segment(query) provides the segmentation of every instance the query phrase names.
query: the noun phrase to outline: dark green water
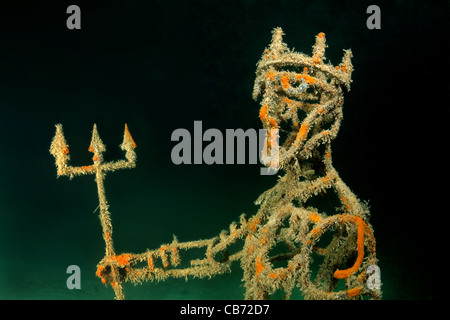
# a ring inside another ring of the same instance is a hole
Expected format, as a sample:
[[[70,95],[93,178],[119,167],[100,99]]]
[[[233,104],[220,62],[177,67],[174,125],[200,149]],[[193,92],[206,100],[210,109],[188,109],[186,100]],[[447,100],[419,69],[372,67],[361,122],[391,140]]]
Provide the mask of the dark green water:
[[[258,116],[259,104],[251,99],[256,64],[271,38],[271,29],[282,26],[288,47],[310,54],[315,35],[324,31],[328,45],[326,55],[335,64],[341,61],[342,49],[352,48],[354,59],[353,85],[344,102],[344,119],[338,137],[333,143],[333,161],[342,178],[359,198],[370,202],[385,299],[437,299],[433,276],[426,267],[433,261],[433,237],[423,219],[432,198],[416,184],[424,172],[416,171],[417,148],[426,150],[423,140],[428,133],[429,118],[419,113],[425,106],[439,106],[437,96],[425,94],[442,90],[429,63],[444,61],[441,45],[444,30],[448,30],[448,6],[446,2],[378,1],[382,14],[381,30],[367,30],[366,23],[368,2],[362,1],[231,1],[98,1],[93,5],[87,1],[78,1],[82,14],[82,30],[68,30],[65,25],[68,2],[42,1],[30,4],[0,5],[0,101],[1,115],[0,138],[0,299],[113,299],[113,291],[103,285],[95,275],[96,263],[105,255],[97,209],[98,201],[93,176],[56,179],[54,160],[48,151],[57,123],[62,123],[74,165],[90,165],[92,156],[88,151],[93,123],[97,124],[100,135],[107,147],[106,161],[124,158],[118,146],[122,142],[123,126],[127,122],[137,146],[137,169],[119,171],[107,176],[105,186],[113,222],[116,252],[141,252],[171,241],[174,233],[181,242],[216,236],[242,213],[254,214],[258,208],[252,204],[259,195],[276,183],[276,177],[259,175],[259,165],[174,165],[171,160],[171,133],[178,128],[185,128],[192,132],[194,120],[203,120],[203,128],[261,128]],[[125,285],[125,295],[130,299],[243,299],[242,272],[237,263],[232,272],[212,279],[174,280],[137,286]],[[73,263],[81,268],[81,290],[68,290],[66,268]]]

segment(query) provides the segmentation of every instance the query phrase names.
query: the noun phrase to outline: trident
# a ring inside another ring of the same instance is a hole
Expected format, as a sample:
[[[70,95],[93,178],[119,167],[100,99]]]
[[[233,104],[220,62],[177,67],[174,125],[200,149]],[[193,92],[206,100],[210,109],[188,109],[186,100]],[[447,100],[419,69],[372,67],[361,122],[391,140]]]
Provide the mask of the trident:
[[[75,167],[68,164],[70,158],[69,153],[69,149],[64,137],[61,123],[56,126],[56,132],[51,144],[50,152],[55,158],[57,170],[57,176],[69,176],[71,180],[74,176],[87,175],[95,175],[99,200],[100,215],[100,219],[103,232],[103,236],[106,246],[106,256],[109,257],[115,256],[112,237],[112,227],[110,213],[108,210],[108,205],[106,200],[103,180],[108,172],[112,172],[119,169],[132,168],[136,167],[136,154],[134,150],[136,145],[128,129],[127,123],[125,124],[124,137],[120,148],[125,151],[125,156],[126,160],[122,160],[110,162],[103,162],[103,153],[106,149],[105,146],[99,136],[96,125],[94,124],[91,143],[88,150],[94,154],[92,165]],[[111,274],[113,278],[113,287],[118,300],[124,299],[122,283],[117,266],[111,266]]]

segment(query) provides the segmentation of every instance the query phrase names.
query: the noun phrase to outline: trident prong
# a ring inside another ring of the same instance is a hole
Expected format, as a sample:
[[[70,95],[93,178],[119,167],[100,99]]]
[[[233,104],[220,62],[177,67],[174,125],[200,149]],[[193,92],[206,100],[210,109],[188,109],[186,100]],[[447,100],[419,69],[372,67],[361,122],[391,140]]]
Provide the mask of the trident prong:
[[[128,129],[127,123],[125,124],[124,137],[120,148],[125,151],[125,160],[114,161],[103,163],[103,153],[107,150],[99,136],[96,124],[94,124],[92,135],[91,143],[88,150],[93,153],[93,165],[75,167],[68,164],[70,159],[69,152],[69,148],[65,140],[61,123],[56,125],[56,132],[51,144],[50,152],[55,158],[58,176],[68,176],[71,178],[78,175],[82,175],[95,174],[99,200],[100,214],[100,219],[103,232],[103,236],[106,246],[106,257],[115,257],[112,236],[112,227],[110,215],[106,199],[104,185],[103,181],[107,172],[113,171],[126,168],[134,168],[136,165],[136,154],[134,150],[136,145]],[[112,284],[116,295],[116,299],[124,299],[122,280],[120,277],[118,268],[115,266],[111,266],[111,272],[113,280]]]

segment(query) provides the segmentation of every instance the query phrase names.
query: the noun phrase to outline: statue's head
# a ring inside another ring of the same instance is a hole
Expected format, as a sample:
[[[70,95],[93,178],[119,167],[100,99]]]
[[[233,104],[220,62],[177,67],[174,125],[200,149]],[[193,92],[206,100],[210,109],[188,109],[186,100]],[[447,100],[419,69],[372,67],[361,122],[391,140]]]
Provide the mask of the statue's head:
[[[282,40],[283,32],[281,28],[276,28],[273,32],[272,41],[269,47],[265,49],[262,57],[257,66],[253,95],[254,100],[260,100],[261,107],[260,116],[264,128],[269,132],[266,139],[267,151],[274,150],[274,143],[278,144],[279,167],[285,167],[294,161],[310,158],[320,145],[326,145],[336,136],[342,117],[343,94],[350,89],[351,75],[353,68],[351,61],[352,54],[350,50],[344,50],[344,55],[341,63],[336,66],[324,63],[325,57],[325,33],[319,33],[314,44],[312,56],[309,56],[291,51]],[[277,132],[279,140],[275,142],[273,131]]]

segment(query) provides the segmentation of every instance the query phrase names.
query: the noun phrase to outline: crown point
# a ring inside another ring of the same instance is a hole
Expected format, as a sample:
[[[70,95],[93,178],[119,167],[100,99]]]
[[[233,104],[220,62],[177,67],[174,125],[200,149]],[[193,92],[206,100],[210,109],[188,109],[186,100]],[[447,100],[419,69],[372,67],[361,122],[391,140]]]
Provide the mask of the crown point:
[[[325,33],[321,32],[316,37],[316,41],[313,47],[313,54],[312,59],[314,64],[318,64],[321,63],[325,56],[325,50],[326,46],[325,39]]]
[[[269,50],[268,54],[271,59],[275,59],[280,55],[288,51],[287,45],[283,42],[283,37],[284,33],[282,29],[280,27],[276,28],[272,31],[272,41],[270,45],[268,50]]]

